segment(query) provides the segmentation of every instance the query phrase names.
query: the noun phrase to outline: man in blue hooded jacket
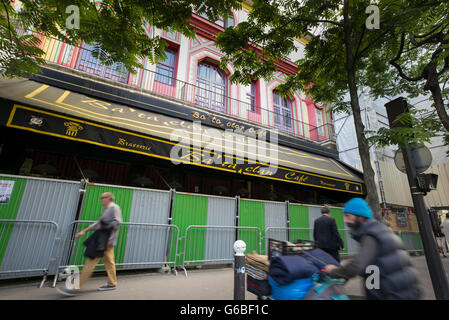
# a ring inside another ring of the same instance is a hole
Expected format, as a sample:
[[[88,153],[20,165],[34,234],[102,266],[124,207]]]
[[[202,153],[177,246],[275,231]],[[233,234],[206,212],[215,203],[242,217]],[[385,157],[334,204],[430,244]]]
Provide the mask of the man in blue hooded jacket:
[[[343,210],[345,223],[351,230],[352,237],[361,245],[358,254],[348,263],[342,266],[338,267],[334,265],[327,265],[325,269],[329,275],[334,278],[343,278],[348,279],[359,275],[364,278],[366,298],[372,300],[394,300],[398,299],[415,300],[420,298],[420,291],[417,272],[413,268],[409,254],[405,251],[401,239],[397,236],[385,225],[373,219],[372,211],[366,202],[360,198],[353,198],[346,203]],[[373,276],[378,276],[378,281],[371,282]]]

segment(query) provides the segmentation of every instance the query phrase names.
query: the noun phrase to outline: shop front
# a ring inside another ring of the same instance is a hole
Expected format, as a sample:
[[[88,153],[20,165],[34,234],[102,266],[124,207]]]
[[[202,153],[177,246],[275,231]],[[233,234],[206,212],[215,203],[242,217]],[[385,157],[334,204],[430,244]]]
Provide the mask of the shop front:
[[[83,90],[73,91],[64,87],[62,82],[52,85],[27,79],[2,80],[0,84],[0,94],[2,98],[1,119],[1,140],[0,169],[2,173],[68,179],[88,178],[92,182],[165,189],[174,189],[187,192],[271,200],[318,204],[341,204],[355,196],[364,197],[366,193],[361,174],[340,162],[332,150],[304,144],[302,149],[293,148],[292,143],[302,143],[282,136],[276,137],[271,130],[261,127],[255,127],[221,115],[215,115],[203,110],[179,106],[175,109],[171,102],[154,100],[143,109],[138,97],[127,96],[128,105],[95,96],[93,85],[82,84]],[[111,87],[110,91],[122,100],[124,95]]]

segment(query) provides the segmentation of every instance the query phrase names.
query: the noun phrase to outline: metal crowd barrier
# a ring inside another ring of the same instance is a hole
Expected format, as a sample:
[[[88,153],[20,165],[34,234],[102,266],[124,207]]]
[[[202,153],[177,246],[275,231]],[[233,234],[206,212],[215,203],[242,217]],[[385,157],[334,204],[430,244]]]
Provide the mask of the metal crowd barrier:
[[[177,276],[176,265],[176,254],[172,262],[169,257],[170,243],[172,238],[175,243],[175,252],[177,252],[179,239],[179,229],[176,225],[160,224],[124,222],[120,226],[117,242],[115,248],[115,257],[117,269],[123,270],[148,268],[158,266],[168,266]],[[83,237],[76,239],[75,234],[86,228],[96,221],[77,220],[71,223],[70,233],[67,237],[64,248],[64,254],[58,264],[58,271],[53,283],[54,288],[60,271],[70,266],[83,267],[85,259],[84,255],[85,248],[82,243],[93,231]],[[98,268],[104,266],[103,264],[97,264]],[[64,262],[61,260],[65,258]]]
[[[345,234],[346,240],[345,251],[347,252],[340,252],[340,256],[352,256],[356,254],[358,252],[359,248],[359,243],[353,239],[350,233],[350,229],[338,229],[339,232],[344,232]]]
[[[405,250],[411,253],[423,253],[424,250],[419,232],[405,231],[398,231],[397,234],[402,240],[404,244]]]
[[[248,249],[251,249],[260,252],[262,245],[262,235],[260,229],[256,227],[219,226],[218,226],[191,225],[186,228],[184,239],[184,249],[181,267],[187,277],[186,265],[201,264],[233,263],[234,259],[233,245],[236,238],[244,240]]]
[[[265,231],[265,239],[266,247],[265,254],[267,254],[268,241],[269,237],[277,240],[289,240],[290,242],[294,242],[298,240],[313,240],[313,228],[298,228],[276,227],[268,227]],[[339,232],[345,232],[346,240],[346,252],[340,252],[340,256],[351,256],[355,254],[358,250],[359,246],[357,242],[351,237],[349,233],[349,229],[338,229]]]
[[[11,278],[27,276],[43,275],[43,279],[38,287],[41,288],[45,282],[49,271],[52,260],[52,255],[56,244],[58,231],[58,225],[55,221],[38,220],[0,219],[0,256],[1,260],[0,273],[0,278]]]
[[[294,242],[297,240],[312,240],[312,229],[308,228],[298,228],[276,227],[269,227],[265,229],[265,254],[268,254],[268,239],[271,238],[278,240],[282,240],[287,241]]]

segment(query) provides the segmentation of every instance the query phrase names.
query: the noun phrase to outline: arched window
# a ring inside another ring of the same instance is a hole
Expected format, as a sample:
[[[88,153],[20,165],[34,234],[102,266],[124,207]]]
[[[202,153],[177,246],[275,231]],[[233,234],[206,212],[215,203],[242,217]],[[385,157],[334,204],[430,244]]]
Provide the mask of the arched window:
[[[282,97],[275,91],[273,91],[273,99],[274,119],[275,127],[279,129],[290,133],[293,132],[293,128],[292,109],[290,100],[286,97]]]
[[[196,104],[203,107],[220,112],[226,113],[226,77],[223,71],[218,68],[220,67],[207,63],[199,63],[197,73],[197,81]]]
[[[317,128],[317,132],[319,136],[323,136],[325,135],[324,126],[324,121],[323,110],[319,108],[315,108],[316,124]]]
[[[124,83],[127,83],[129,74],[123,63],[119,63],[115,62],[110,65],[106,65],[101,62],[98,56],[102,55],[105,56],[106,54],[102,49],[96,49],[94,45],[84,44],[79,54],[77,63],[76,68],[85,72],[97,75],[101,77]]]

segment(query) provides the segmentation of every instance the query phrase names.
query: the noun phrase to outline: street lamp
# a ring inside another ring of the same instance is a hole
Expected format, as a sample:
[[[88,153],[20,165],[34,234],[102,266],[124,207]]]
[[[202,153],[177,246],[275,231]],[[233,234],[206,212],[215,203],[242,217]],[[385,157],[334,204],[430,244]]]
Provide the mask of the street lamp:
[[[429,272],[434,290],[436,299],[441,300],[449,300],[449,287],[446,275],[438,252],[433,234],[430,220],[426,210],[423,194],[435,188],[436,188],[437,176],[433,174],[424,174],[417,172],[417,168],[415,160],[416,156],[411,149],[412,145],[408,144],[405,147],[401,147],[403,155],[405,167],[408,179],[415,211]],[[385,104],[390,128],[410,126],[395,122],[397,117],[404,113],[409,111],[408,103],[402,96]]]

